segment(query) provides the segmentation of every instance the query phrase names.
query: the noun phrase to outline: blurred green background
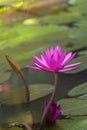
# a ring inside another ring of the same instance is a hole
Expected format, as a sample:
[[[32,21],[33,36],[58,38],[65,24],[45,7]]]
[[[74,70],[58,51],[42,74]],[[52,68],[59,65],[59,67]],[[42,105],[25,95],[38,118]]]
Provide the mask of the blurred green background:
[[[78,53],[77,57],[72,62],[82,61],[83,63],[79,68],[79,69],[72,72],[69,72],[65,74],[59,74],[59,86],[57,95],[56,100],[62,99],[58,102],[62,105],[62,113],[66,115],[71,115],[72,119],[69,120],[65,119],[59,120],[56,125],[51,128],[46,128],[46,130],[50,129],[51,130],[87,130],[87,118],[86,120],[87,110],[86,112],[87,107],[86,103],[87,103],[87,61],[87,0],[0,0],[0,122],[1,126],[0,130],[6,130],[8,129],[17,130],[17,128],[7,128],[6,123],[20,122],[24,121],[32,124],[32,122],[37,122],[40,120],[39,113],[37,117],[34,111],[41,111],[43,107],[37,105],[41,103],[43,105],[46,98],[50,96],[53,88],[53,75],[49,73],[37,72],[32,71],[26,69],[26,65],[33,64],[33,56],[36,55],[40,56],[40,52],[47,48],[52,47],[58,44],[62,46],[63,50],[72,51],[77,51]],[[25,97],[23,88],[24,84],[19,75],[14,72],[9,65],[5,57],[6,54],[10,55],[21,67],[27,79],[30,84],[31,100],[32,101],[31,106],[25,107],[19,105],[25,102]],[[68,94],[69,100],[67,97]]]

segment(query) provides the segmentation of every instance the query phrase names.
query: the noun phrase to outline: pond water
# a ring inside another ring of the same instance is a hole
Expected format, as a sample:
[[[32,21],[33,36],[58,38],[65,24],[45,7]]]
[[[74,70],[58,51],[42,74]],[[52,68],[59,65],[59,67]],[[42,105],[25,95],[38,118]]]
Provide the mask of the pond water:
[[[26,129],[21,126],[22,121],[26,123],[33,127],[34,130],[38,129],[38,125],[40,122],[43,109],[44,103],[46,99],[50,98],[53,89],[54,81],[54,75],[49,72],[40,72],[32,70],[27,70],[26,65],[33,65],[33,56],[36,55],[40,56],[40,52],[46,49],[46,48],[53,47],[58,44],[62,45],[63,50],[69,51],[78,52],[78,54],[74,60],[70,63],[75,62],[81,61],[84,63],[76,70],[71,72],[63,73],[58,73],[58,86],[56,94],[56,99],[57,103],[61,105],[62,114],[53,126],[48,126],[44,129],[47,130],[87,130],[87,0],[29,0],[31,1],[25,0],[2,0],[0,3],[0,130],[15,130]],[[8,63],[5,56],[7,54],[12,57],[20,66],[27,80],[30,93],[30,104],[26,105],[25,100],[26,98],[24,88],[24,83],[19,73],[15,72]]]

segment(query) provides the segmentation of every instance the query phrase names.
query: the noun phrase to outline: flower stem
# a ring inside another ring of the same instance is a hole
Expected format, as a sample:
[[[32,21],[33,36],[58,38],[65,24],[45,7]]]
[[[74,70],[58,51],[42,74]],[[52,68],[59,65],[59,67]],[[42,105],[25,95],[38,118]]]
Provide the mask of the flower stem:
[[[24,82],[25,86],[24,85],[25,89],[26,99],[26,103],[29,103],[30,101],[30,95],[28,85],[27,81],[22,71],[19,71],[19,73]]]
[[[58,77],[57,73],[54,73],[54,77],[55,79],[54,83],[54,87],[52,95],[50,99],[50,101],[48,105],[45,109],[43,113],[42,118],[40,124],[40,130],[42,130],[43,126],[44,126],[47,115],[49,111],[50,107],[51,106],[53,101],[54,101],[55,96],[58,83]]]

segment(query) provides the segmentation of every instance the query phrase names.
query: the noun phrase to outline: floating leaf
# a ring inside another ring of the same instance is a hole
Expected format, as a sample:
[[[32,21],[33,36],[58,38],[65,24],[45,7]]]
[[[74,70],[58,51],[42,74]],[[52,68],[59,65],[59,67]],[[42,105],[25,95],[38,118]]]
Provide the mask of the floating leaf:
[[[65,12],[60,12],[62,13],[58,14],[54,15],[56,14],[52,15],[45,16],[39,19],[40,24],[44,25],[47,24],[54,24],[52,25],[56,24],[59,25],[57,24],[64,25],[69,25],[67,24],[72,23],[78,20],[82,19],[82,17],[80,13],[78,12],[67,12],[69,13]]]
[[[16,130],[21,130],[19,129],[20,127],[15,126],[15,124],[19,124],[19,125],[25,122],[26,123],[31,125],[32,123],[33,125],[33,118],[30,111],[26,111],[28,112],[23,112],[19,114],[20,113],[15,113],[15,115],[13,114],[14,115],[10,117],[8,116],[6,120],[3,120],[3,117],[2,120],[1,129],[0,130],[11,130],[9,129]],[[12,127],[7,127],[10,126]]]
[[[58,120],[55,125],[45,130],[87,130],[87,117],[77,117],[79,118],[67,119]]]
[[[86,82],[84,83],[83,83],[75,87],[67,93],[69,94],[67,95],[72,96],[77,96],[79,98],[84,97],[82,98],[87,98],[87,82]]]
[[[86,20],[82,20],[75,24],[76,26],[82,28],[80,27],[85,28],[87,27],[87,21]]]
[[[87,108],[87,100],[71,99],[60,99],[62,100],[58,101],[58,104],[60,104],[62,109],[62,115],[68,115],[66,116],[71,118],[72,119],[65,118],[67,119],[61,118],[63,119],[58,119],[54,125],[51,127],[45,129],[48,130],[87,130],[87,118],[86,114],[87,116],[87,110],[86,112]]]
[[[16,24],[13,28],[9,28],[9,29],[4,31],[3,33],[1,32],[0,31],[1,36],[0,38],[2,39],[0,43],[0,48],[3,49],[7,48],[8,47],[14,47],[23,43],[23,42],[27,42],[29,40],[34,40],[32,39],[36,40],[39,40],[39,36],[40,38],[40,39],[47,35],[54,33],[57,31],[60,32],[67,29],[67,28],[63,26],[64,27],[56,26],[57,25],[50,26],[52,25],[44,26],[34,26],[36,27],[32,26],[18,25]],[[4,44],[7,43],[9,44]]]
[[[14,113],[16,114],[12,116],[14,117],[7,117],[9,118],[5,121],[9,123],[10,123],[14,122],[12,123],[16,122],[20,122],[19,123],[25,122],[30,124],[34,123],[33,122],[32,116],[30,111],[26,111],[28,112],[24,112],[17,114],[19,113]]]
[[[53,86],[48,84],[39,84],[41,85],[38,84],[36,85],[31,85],[30,89],[30,93],[31,101],[34,100],[35,100],[42,97],[47,95],[51,93],[53,89]],[[38,92],[38,90],[39,90],[39,91]]]
[[[75,13],[75,12],[78,13],[83,16],[83,14],[85,14],[84,16],[83,19],[85,19],[85,17],[87,13],[86,12],[87,12],[87,8],[86,8],[87,7],[87,1],[84,0],[82,0],[82,3],[76,3],[74,6],[70,6],[69,9],[70,12]],[[80,2],[80,0],[78,0],[78,2]],[[76,0],[77,1],[77,0]]]
[[[87,108],[87,100],[83,100],[71,98],[72,99],[63,99],[58,102],[59,105],[60,103],[62,110],[62,114],[67,115],[87,115],[87,110],[86,112]]]

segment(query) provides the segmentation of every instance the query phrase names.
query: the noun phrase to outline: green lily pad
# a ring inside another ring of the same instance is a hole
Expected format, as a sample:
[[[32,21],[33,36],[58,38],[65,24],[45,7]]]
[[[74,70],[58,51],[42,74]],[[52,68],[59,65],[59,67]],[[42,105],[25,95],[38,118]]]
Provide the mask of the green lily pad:
[[[15,129],[19,130],[19,128],[15,126],[8,128],[7,126],[11,125],[12,126],[14,124],[20,124],[24,122],[31,125],[33,124],[33,119],[32,115],[30,111],[26,111],[28,112],[23,112],[19,114],[16,113],[16,114],[11,117],[8,116],[6,120],[4,121],[2,118],[2,122],[3,122],[1,126],[2,128],[2,130],[6,129],[7,127],[7,130],[12,129],[13,130],[17,130]]]
[[[62,113],[63,114],[68,116],[72,118],[70,119],[61,119],[61,120],[59,119],[54,127],[56,130],[60,129],[61,130],[80,130],[84,129],[85,130],[87,129],[87,124],[86,126],[87,122],[87,117],[84,115],[87,115],[87,111],[85,110],[87,110],[87,106],[86,103],[87,105],[87,100],[74,99],[74,98],[72,99],[60,99],[62,100],[58,101],[59,102],[57,103],[61,105]]]
[[[67,93],[69,94],[67,95],[72,96],[77,96],[79,98],[84,97],[82,98],[87,98],[87,82],[86,82],[84,83],[83,83],[75,87]]]
[[[30,111],[25,112],[23,114],[23,112],[19,114],[15,114],[15,116],[9,118],[8,116],[8,119],[5,121],[8,123],[17,122],[21,123],[19,122],[25,122],[31,124],[33,123],[33,119]]]
[[[68,22],[66,20],[70,19],[71,21],[75,19],[76,21],[80,20],[80,15],[77,11],[77,13],[73,12],[75,13],[63,13],[59,15],[53,15],[47,16],[49,22],[53,22],[51,21],[54,20],[54,23],[50,24],[52,25],[48,25],[40,26],[42,25],[32,26],[27,26],[23,25],[23,21],[22,23],[16,23],[12,24],[12,28],[8,23],[8,27],[6,26],[4,27],[7,27],[6,30],[2,28],[1,29],[1,36],[0,49],[2,49],[1,53],[0,51],[1,59],[1,63],[2,61],[4,66],[5,62],[2,56],[7,53],[11,55],[14,59],[14,56],[17,62],[18,60],[18,63],[22,63],[22,66],[20,67],[24,67],[26,64],[23,60],[32,62],[32,55],[35,55],[41,53],[39,52],[45,49],[45,48],[53,46],[59,43],[64,49],[69,51],[69,50],[78,48],[78,46],[81,47],[86,45],[87,37],[86,38],[87,30],[84,28],[71,28],[73,29],[68,28],[65,26],[61,25],[61,26],[56,24],[55,26],[55,22],[57,23],[59,23],[64,22],[64,18],[66,23]],[[44,17],[41,17],[42,21],[43,21]],[[53,17],[55,17],[55,21],[54,19]],[[40,21],[37,19],[36,17],[37,21]],[[16,54],[15,52],[16,49]],[[50,18],[51,16],[51,20]],[[82,17],[81,19],[83,19]],[[6,69],[5,67],[4,69]],[[73,18],[70,18],[71,17]],[[6,44],[7,43],[9,44]]]
[[[87,130],[87,117],[78,117],[80,118],[75,118],[68,120],[70,119],[66,119],[58,120],[55,125],[45,130]]]
[[[75,116],[80,115],[87,115],[87,110],[86,112],[87,108],[87,100],[85,100],[70,98],[72,99],[62,99],[57,103],[61,105],[62,110],[62,114],[67,115],[72,115],[70,116],[75,115],[73,116],[77,115]]]
[[[26,102],[25,101],[25,91],[23,87],[18,87],[14,88],[11,88],[13,89],[8,92],[5,92],[0,94],[0,99],[2,103],[11,104],[18,104]],[[47,95],[51,93],[53,89],[53,86],[48,84],[34,84],[29,86],[30,92],[30,101],[32,101]]]
[[[57,24],[58,25],[59,24],[64,25],[62,24],[67,25],[68,25],[68,24],[76,21],[82,19],[82,15],[78,12],[68,12],[70,13],[63,12],[59,13],[61,14],[51,15],[45,16],[39,19],[40,24],[44,24],[42,25],[47,24],[54,24],[52,25]]]
[[[69,120],[61,119],[63,120],[58,120],[55,125],[54,125],[50,127],[45,128],[45,130],[87,130],[87,118],[85,117],[78,117],[80,118],[76,118]],[[11,130],[9,129],[14,130],[21,130],[18,128],[10,128],[4,129],[6,128],[1,128],[0,130]]]
[[[85,28],[87,27],[87,21],[86,20],[82,20],[75,24],[76,26],[82,28],[80,27]]]
[[[87,118],[86,114],[87,116],[87,110],[86,112],[87,108],[87,100],[73,99],[62,99],[58,101],[58,104],[62,105],[61,106],[62,115],[67,115],[67,117],[72,117],[69,119],[65,118],[67,119],[61,118],[63,119],[59,119],[55,122],[57,123],[55,124],[51,127],[50,127],[45,130],[86,130],[87,128]]]
[[[87,3],[85,2],[81,4],[77,4],[73,6],[69,7],[69,11],[75,13],[75,12],[78,13],[79,11],[79,14],[83,16],[83,14],[86,14],[87,8],[86,9]],[[85,19],[85,16],[82,18]]]
[[[31,85],[30,88],[30,93],[31,101],[35,100],[42,97],[47,95],[51,93],[53,89],[53,86],[48,84],[39,84],[35,85]]]
[[[1,39],[2,39],[0,43],[0,48],[3,49],[9,47],[15,47],[15,46],[23,43],[24,42],[28,42],[26,41],[35,39],[38,40],[40,36],[42,39],[44,35],[45,36],[54,32],[55,33],[57,31],[66,30],[66,27],[62,26],[64,27],[56,26],[57,25],[51,26],[52,25],[44,26],[38,26],[40,25],[33,27],[35,26],[25,26],[21,25],[17,24],[19,25],[15,24],[13,28],[8,28],[10,29],[6,30],[2,33],[2,29],[0,33],[1,35]],[[7,43],[9,44],[4,44]]]

